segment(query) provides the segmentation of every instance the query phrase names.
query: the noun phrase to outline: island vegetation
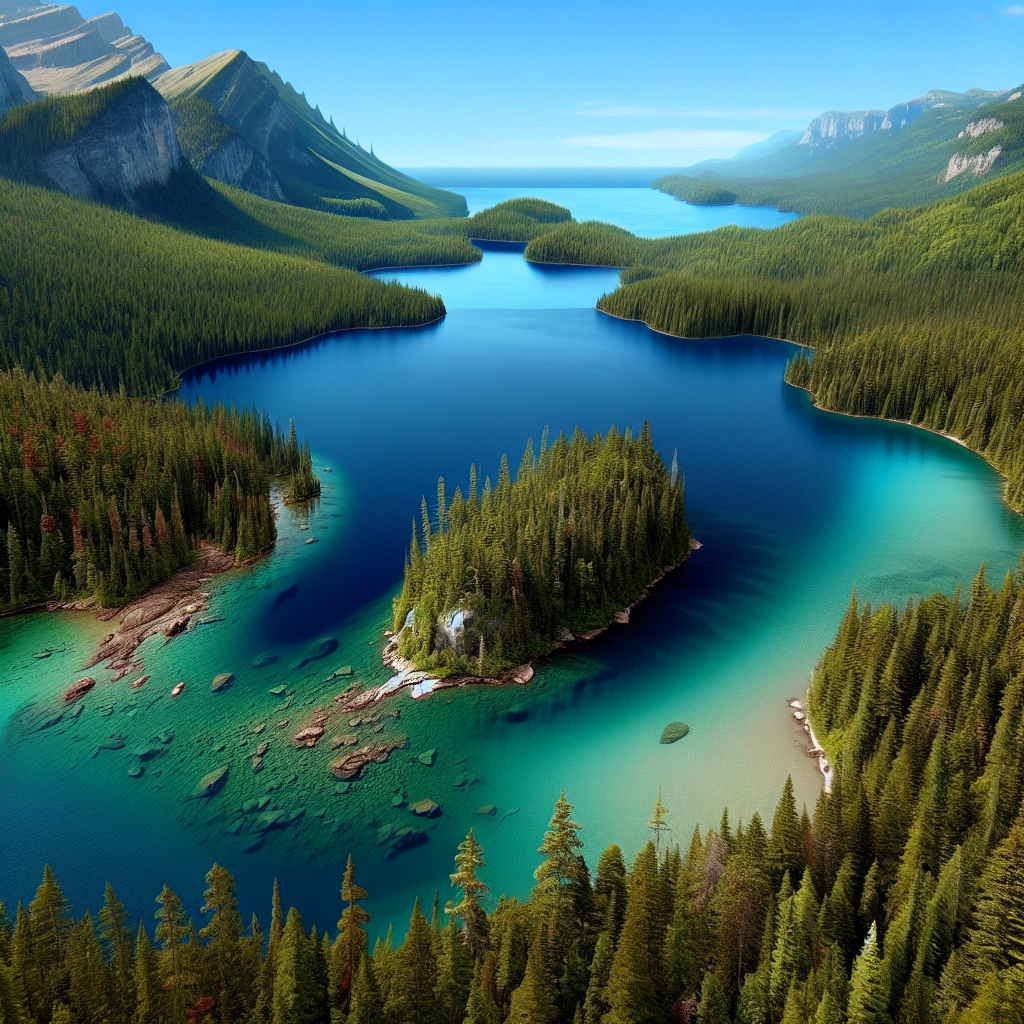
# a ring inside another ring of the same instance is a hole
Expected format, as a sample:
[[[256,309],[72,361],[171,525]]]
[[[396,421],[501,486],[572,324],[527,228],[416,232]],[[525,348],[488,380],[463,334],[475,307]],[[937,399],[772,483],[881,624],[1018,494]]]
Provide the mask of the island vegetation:
[[[299,445],[293,425],[287,435],[256,412],[169,401],[157,402],[73,387],[59,377],[49,381],[32,377],[19,370],[0,373],[0,610],[5,611],[41,602],[67,602],[93,598],[106,607],[125,603],[189,562],[197,545],[208,543],[244,562],[273,545],[277,531],[270,499],[270,478],[278,478],[290,501],[307,501],[319,495],[321,483],[313,472],[308,445]]]
[[[11,915],[0,905],[0,1008],[4,1022],[147,1024],[503,1024],[1014,1024],[1024,1013],[1024,577],[992,589],[981,572],[966,603],[939,595],[899,610],[851,605],[815,674],[810,707],[834,758],[834,787],[801,813],[788,779],[768,828],[758,814],[733,824],[726,809],[719,824],[679,846],[659,792],[649,826],[652,836],[628,866],[619,845],[607,846],[591,870],[573,808],[562,793],[540,846],[535,885],[528,899],[488,897],[485,849],[472,830],[459,847],[450,879],[456,898],[426,915],[417,900],[403,941],[379,938],[370,950],[366,898],[351,857],[342,880],[336,932],[307,928],[297,908],[287,912],[275,882],[268,919],[243,922],[233,877],[219,864],[207,874],[200,923],[192,920],[181,897],[165,886],[156,899],[155,924],[132,920],[109,883],[97,912],[75,918],[48,866],[34,899]]]
[[[1018,271],[1024,254],[1024,173],[1017,173],[924,208],[885,211],[865,221],[812,215],[770,231],[730,227],[703,234],[655,240],[639,239],[622,229],[593,222],[561,225],[530,243],[525,256],[543,262],[585,263],[626,267],[620,289],[598,301],[598,308],[616,316],[641,320],[659,331],[690,338],[759,333],[815,347],[814,355],[799,354],[787,369],[787,380],[810,391],[819,406],[833,411],[908,421],[958,438],[991,462],[1007,479],[1006,499],[1016,509],[1024,508],[1024,350],[1020,342],[1024,303],[1024,280]]]
[[[695,205],[731,205],[737,202],[737,194],[722,185],[711,181],[691,179],[683,174],[667,179],[660,179],[651,185],[687,203]]]
[[[564,633],[581,633],[609,624],[615,612],[635,602],[650,584],[687,556],[691,536],[684,517],[683,481],[674,461],[670,471],[654,448],[648,423],[637,437],[614,429],[588,438],[578,427],[570,441],[563,433],[549,447],[545,430],[538,453],[529,442],[513,481],[505,456],[494,486],[488,476],[480,485],[476,467],[471,467],[467,495],[457,488],[448,500],[444,479],[439,480],[434,515],[423,498],[419,528],[414,524],[402,591],[394,600],[395,629],[401,631],[397,650],[405,659],[439,674],[496,675],[549,651]]]

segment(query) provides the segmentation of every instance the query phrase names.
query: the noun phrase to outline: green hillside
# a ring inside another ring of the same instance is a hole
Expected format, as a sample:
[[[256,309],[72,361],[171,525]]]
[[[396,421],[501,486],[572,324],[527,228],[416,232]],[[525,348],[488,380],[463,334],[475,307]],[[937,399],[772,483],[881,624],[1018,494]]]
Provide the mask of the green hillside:
[[[178,112],[187,113],[186,100],[201,100],[210,106],[206,118],[196,117],[194,108],[182,136],[183,147],[199,171],[210,175],[208,160],[217,148],[236,135],[265,170],[264,197],[280,199],[295,205],[320,208],[329,200],[372,199],[382,204],[393,219],[466,215],[464,197],[425,185],[395,170],[350,140],[266,65],[252,60],[241,50],[227,50],[195,63],[166,71],[154,84]],[[214,175],[230,184],[237,183],[227,171]]]
[[[415,325],[433,321],[445,313],[443,301],[418,289],[383,283],[325,263],[209,240],[37,187],[0,180],[0,225],[5,243],[0,248],[0,369],[41,367],[84,386],[125,387],[133,394],[153,394],[176,386],[179,371],[206,359],[284,345],[341,328]],[[391,227],[353,218],[352,224]]]
[[[526,258],[540,261],[628,267],[619,289],[600,300],[597,308],[678,336],[707,337],[749,333],[778,337],[816,347],[813,359],[798,356],[787,369],[790,382],[808,389],[820,406],[836,411],[906,420],[960,438],[1007,476],[1007,501],[1024,509],[1024,346],[1020,343],[1024,309],[1024,171],[938,203],[913,210],[888,209],[865,221],[822,215],[806,217],[771,231],[728,227],[704,234],[652,240],[640,239],[619,228],[594,222],[564,225],[530,243]]]
[[[969,190],[980,182],[1024,169],[1024,95],[1014,89],[1014,99],[1002,99],[969,106],[951,104],[934,107],[897,132],[871,132],[820,155],[812,156],[807,146],[794,139],[758,160],[714,161],[714,168],[694,169],[694,174],[665,176],[651,186],[687,202],[710,185],[729,189],[742,204],[777,206],[783,210],[869,216],[884,208],[916,206]],[[977,176],[970,168],[946,179],[953,160],[983,159],[997,147],[1000,151],[989,169]],[[972,138],[967,127],[988,120],[1002,123]]]

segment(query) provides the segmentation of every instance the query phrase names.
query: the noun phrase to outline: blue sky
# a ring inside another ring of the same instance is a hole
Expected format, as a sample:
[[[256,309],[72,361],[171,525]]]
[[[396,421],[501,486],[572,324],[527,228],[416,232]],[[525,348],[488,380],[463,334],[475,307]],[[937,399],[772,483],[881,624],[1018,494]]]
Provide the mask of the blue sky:
[[[269,64],[353,136],[395,166],[681,166],[707,157],[725,156],[782,128],[801,128],[822,109],[886,108],[932,89],[1006,88],[1024,81],[1024,3],[945,2],[835,2],[543,3],[316,0],[81,0],[77,5],[85,17],[115,8],[134,31],[148,37],[173,67],[233,47]]]

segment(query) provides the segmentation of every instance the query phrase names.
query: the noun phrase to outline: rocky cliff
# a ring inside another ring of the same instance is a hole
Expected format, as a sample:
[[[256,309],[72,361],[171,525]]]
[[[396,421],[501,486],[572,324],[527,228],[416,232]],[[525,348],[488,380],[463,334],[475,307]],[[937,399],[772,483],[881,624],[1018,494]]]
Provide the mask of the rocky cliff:
[[[9,1],[0,8],[0,44],[7,52],[15,69],[21,72],[36,91],[46,93],[77,91],[128,76],[142,76],[151,81],[168,69],[167,63],[141,35],[135,35],[114,11],[85,20],[73,5],[45,4],[34,6]]]
[[[192,174],[179,148],[174,119],[166,102],[144,79],[131,79],[85,97],[60,97],[25,107],[5,123],[0,143],[0,174],[45,183],[75,197],[93,199],[134,209],[139,208],[147,190],[166,185],[183,169]]]
[[[1001,96],[998,92],[970,88],[966,93],[956,93],[943,90],[932,90],[919,98],[896,105],[888,110],[826,111],[810,123],[797,145],[807,146],[813,155],[839,148],[864,135],[876,132],[896,133],[931,109],[948,106],[969,108]]]
[[[4,116],[8,110],[14,107],[31,101],[36,98],[36,94],[28,82],[12,65],[4,49],[0,46],[0,117]]]

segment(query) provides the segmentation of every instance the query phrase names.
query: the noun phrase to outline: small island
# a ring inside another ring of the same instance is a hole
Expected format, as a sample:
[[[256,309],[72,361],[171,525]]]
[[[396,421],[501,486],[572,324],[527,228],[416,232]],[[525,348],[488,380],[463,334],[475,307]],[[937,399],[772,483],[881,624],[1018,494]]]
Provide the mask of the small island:
[[[654,448],[649,423],[636,438],[615,428],[588,438],[579,427],[570,441],[563,433],[549,448],[545,429],[538,456],[529,442],[513,482],[505,456],[495,486],[488,477],[480,488],[476,468],[471,466],[467,496],[458,487],[448,502],[443,478],[439,481],[434,515],[423,498],[420,527],[414,526],[402,591],[394,600],[394,646],[403,662],[440,678],[452,676],[498,677],[567,641],[606,627],[623,608],[637,601],[668,569],[681,563],[690,551],[691,535],[684,516],[683,481],[674,456],[670,470]]]

